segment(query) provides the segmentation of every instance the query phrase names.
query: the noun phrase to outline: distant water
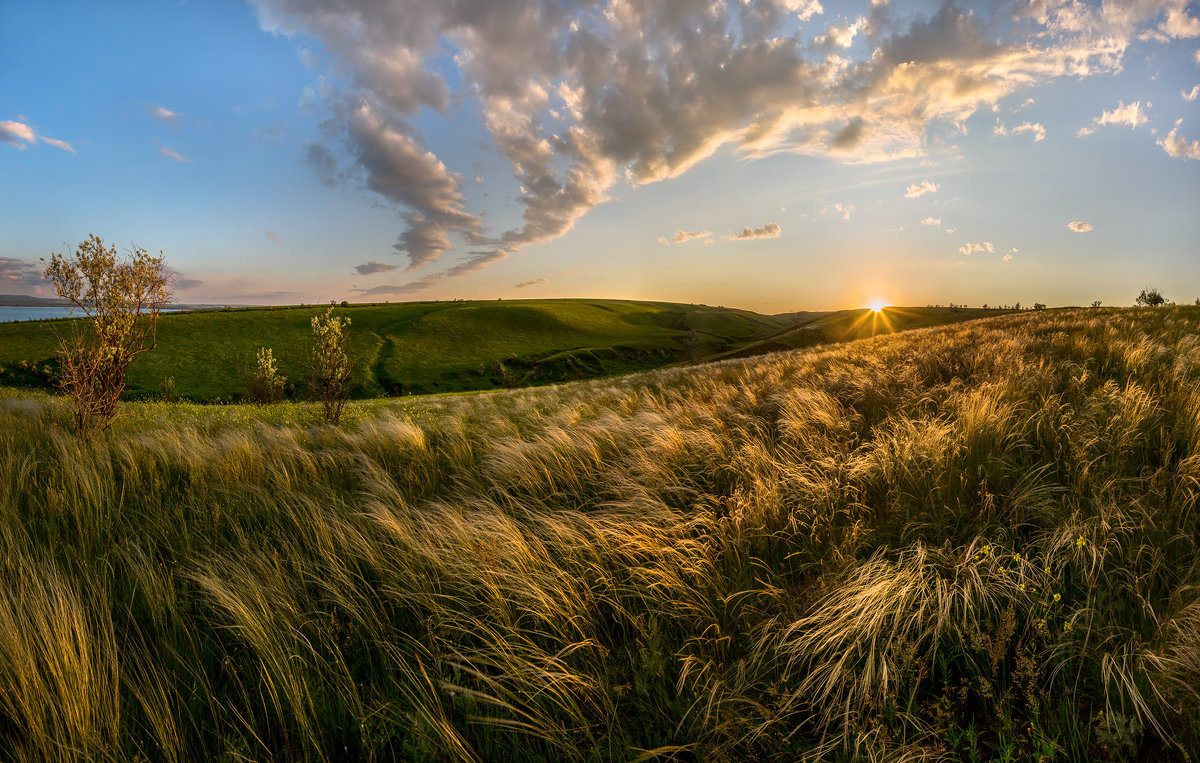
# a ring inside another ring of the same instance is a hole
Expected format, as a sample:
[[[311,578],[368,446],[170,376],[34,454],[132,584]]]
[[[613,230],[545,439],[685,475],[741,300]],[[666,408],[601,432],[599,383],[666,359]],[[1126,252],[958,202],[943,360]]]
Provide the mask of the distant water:
[[[0,305],[0,323],[18,321],[71,317],[80,317],[82,312],[66,307],[18,306],[8,306]],[[161,312],[173,312],[176,310],[166,309]]]
[[[40,319],[70,317],[73,309],[66,307],[20,306],[6,306],[0,305],[0,323],[7,322]],[[79,315],[77,310],[74,315]]]

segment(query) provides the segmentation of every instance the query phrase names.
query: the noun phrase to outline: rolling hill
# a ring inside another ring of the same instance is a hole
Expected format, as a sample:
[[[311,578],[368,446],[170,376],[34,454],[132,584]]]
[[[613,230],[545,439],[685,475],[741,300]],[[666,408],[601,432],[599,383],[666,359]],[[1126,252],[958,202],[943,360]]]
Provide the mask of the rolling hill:
[[[481,390],[601,377],[689,362],[765,353],[992,315],[998,311],[931,308],[890,308],[879,314],[861,310],[769,316],[735,309],[673,303],[614,300],[553,299],[549,300],[478,301],[348,305],[336,310],[351,320],[351,352],[356,362],[353,395],[359,397]],[[244,308],[164,314],[160,317],[158,349],[138,358],[131,368],[127,395],[134,398],[157,395],[165,378],[173,377],[177,394],[199,402],[236,400],[243,393],[239,372],[253,362],[258,347],[272,347],[281,373],[294,383],[293,394],[302,394],[311,318],[328,309],[325,305],[265,308]],[[64,327],[62,320],[0,324],[0,384],[45,387],[55,364],[55,330]]]

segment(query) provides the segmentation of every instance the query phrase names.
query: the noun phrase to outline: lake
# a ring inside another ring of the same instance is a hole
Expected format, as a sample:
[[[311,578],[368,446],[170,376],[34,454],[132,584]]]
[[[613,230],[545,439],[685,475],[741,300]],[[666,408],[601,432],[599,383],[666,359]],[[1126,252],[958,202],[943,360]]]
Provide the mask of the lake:
[[[72,313],[72,309],[67,307],[25,306],[10,306],[0,305],[0,323],[7,322],[40,319],[69,317]]]
[[[18,321],[72,317],[72,308],[65,307],[41,306],[12,306],[0,305],[0,323]],[[171,309],[163,309],[162,313],[178,311]],[[82,315],[79,311],[74,311],[74,315],[78,317]]]

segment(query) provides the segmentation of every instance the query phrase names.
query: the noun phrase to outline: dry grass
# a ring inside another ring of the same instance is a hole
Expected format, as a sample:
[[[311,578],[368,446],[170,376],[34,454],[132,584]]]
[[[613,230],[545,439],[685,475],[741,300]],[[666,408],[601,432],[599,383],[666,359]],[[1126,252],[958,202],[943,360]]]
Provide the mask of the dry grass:
[[[1200,746],[1200,520],[1200,309],[1175,309],[1028,314],[708,366],[501,394],[351,406],[343,429],[297,425],[304,412],[133,405],[105,436],[82,442],[69,432],[69,412],[58,401],[0,400],[0,758],[18,760],[689,760],[1185,759]]]

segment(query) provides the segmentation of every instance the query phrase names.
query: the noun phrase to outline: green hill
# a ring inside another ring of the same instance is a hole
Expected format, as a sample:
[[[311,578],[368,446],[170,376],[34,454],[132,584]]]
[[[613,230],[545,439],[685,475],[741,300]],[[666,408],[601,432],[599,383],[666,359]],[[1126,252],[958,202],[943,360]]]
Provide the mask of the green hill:
[[[354,396],[368,396],[474,390],[547,383],[643,370],[737,349],[782,329],[785,320],[739,310],[680,304],[607,300],[520,300],[514,301],[434,302],[339,306],[337,313],[351,318],[351,351],[356,361]],[[160,318],[157,350],[139,357],[131,368],[128,392],[133,397],[156,394],[163,380],[174,376],[177,393],[197,401],[230,400],[240,395],[239,369],[252,362],[258,347],[272,347],[282,374],[298,384],[305,375],[304,360],[311,341],[310,319],[328,308],[308,306],[281,308],[249,308],[164,314]],[[55,329],[64,327],[63,320],[0,324],[0,383],[28,386],[47,385],[43,368],[54,368]]]

